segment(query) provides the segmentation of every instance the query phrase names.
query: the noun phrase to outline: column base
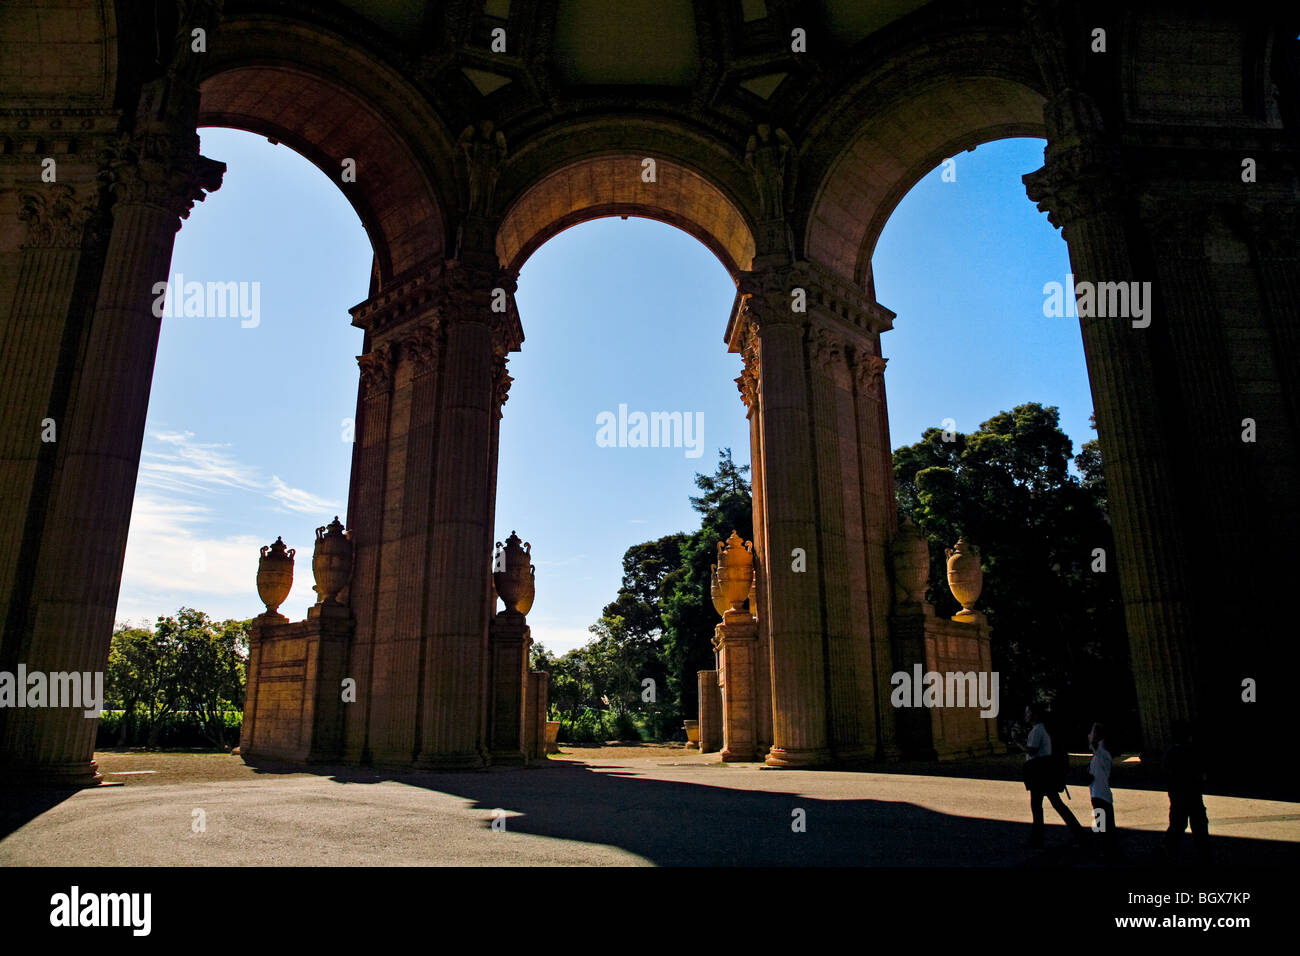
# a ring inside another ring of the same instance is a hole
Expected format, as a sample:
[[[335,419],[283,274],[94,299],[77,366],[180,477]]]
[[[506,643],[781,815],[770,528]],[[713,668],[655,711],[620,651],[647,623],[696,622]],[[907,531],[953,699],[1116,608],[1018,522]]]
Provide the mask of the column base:
[[[738,747],[736,748],[724,748],[720,754],[721,760],[725,762],[758,762],[763,759],[760,750],[756,747]]]
[[[420,770],[471,770],[482,769],[488,765],[484,755],[478,751],[440,754],[439,753],[421,754],[412,765],[413,769]]]
[[[821,766],[830,764],[832,760],[832,753],[826,748],[808,749],[786,749],[774,747],[769,752],[764,763],[769,767],[791,768]]]
[[[490,766],[515,767],[519,767],[526,766],[529,762],[527,755],[522,751],[495,751],[490,753]]]
[[[876,758],[874,748],[865,746],[858,746],[850,748],[841,749],[837,748],[834,752],[834,758],[836,762],[855,763],[869,762]]]
[[[103,777],[98,771],[97,761],[89,760],[43,764],[39,763],[7,763],[0,766],[0,788],[27,789],[82,789],[103,785]]]

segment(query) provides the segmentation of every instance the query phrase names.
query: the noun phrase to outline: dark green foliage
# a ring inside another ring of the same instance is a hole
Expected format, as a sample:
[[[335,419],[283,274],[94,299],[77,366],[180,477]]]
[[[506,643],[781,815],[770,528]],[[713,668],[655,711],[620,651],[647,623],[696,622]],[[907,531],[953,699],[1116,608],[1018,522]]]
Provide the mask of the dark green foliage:
[[[1071,442],[1059,428],[1058,409],[1029,402],[987,420],[976,432],[944,441],[941,429],[928,429],[918,444],[897,449],[893,456],[900,514],[911,517],[931,544],[931,578],[928,596],[940,614],[952,614],[958,607],[947,588],[945,548],[962,536],[981,548],[985,578],[980,604],[993,628],[993,664],[1000,674],[1003,722],[1015,720],[1026,702],[1037,701],[1051,705],[1072,749],[1080,749],[1091,720],[1101,719],[1131,741],[1136,728],[1135,704],[1099,448],[1095,441],[1085,443],[1077,460],[1081,478],[1070,475]],[[1093,571],[1095,548],[1105,551],[1105,571]]]

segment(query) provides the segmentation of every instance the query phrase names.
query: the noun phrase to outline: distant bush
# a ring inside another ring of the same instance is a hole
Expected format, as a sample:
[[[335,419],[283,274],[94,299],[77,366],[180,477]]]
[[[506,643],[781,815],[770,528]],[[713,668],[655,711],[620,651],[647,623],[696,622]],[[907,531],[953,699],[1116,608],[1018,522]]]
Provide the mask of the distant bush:
[[[197,714],[180,710],[169,715],[163,719],[156,741],[157,747],[212,747],[212,742],[205,733],[202,721]],[[95,747],[100,748],[146,746],[148,736],[148,729],[144,721],[137,719],[127,721],[127,732],[124,740],[121,735],[123,721],[128,719],[125,710],[103,711],[99,721]],[[242,711],[226,711],[221,714],[225,730],[225,738],[230,746],[234,746],[238,741],[242,724]]]

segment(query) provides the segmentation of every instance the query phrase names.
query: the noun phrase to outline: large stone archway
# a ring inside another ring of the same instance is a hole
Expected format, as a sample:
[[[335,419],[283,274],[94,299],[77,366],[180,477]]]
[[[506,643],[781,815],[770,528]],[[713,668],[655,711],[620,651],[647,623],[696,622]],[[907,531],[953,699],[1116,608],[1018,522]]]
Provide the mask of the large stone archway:
[[[149,288],[167,272],[173,234],[192,203],[219,185],[221,166],[196,154],[199,123],[238,125],[287,142],[341,183],[376,247],[372,295],[350,311],[365,333],[348,522],[354,554],[346,604],[321,606],[304,623],[261,619],[252,660],[246,733],[251,754],[421,767],[470,767],[523,756],[527,678],[496,679],[503,656],[493,641],[491,565],[497,423],[509,388],[508,358],[524,341],[513,295],[517,267],[550,234],[594,215],[646,215],[676,224],[706,242],[738,282],[722,341],[746,360],[739,386],[751,420],[759,638],[771,708],[756,735],[772,765],[801,766],[894,754],[899,739],[885,689],[898,653],[891,553],[897,537],[879,337],[896,317],[875,300],[870,258],[883,221],[917,177],[949,153],[1004,135],[1045,135],[1046,163],[1025,185],[1066,236],[1077,280],[1154,284],[1152,325],[1092,316],[1081,320],[1104,458],[1146,744],[1164,745],[1174,719],[1195,716],[1252,740],[1277,717],[1269,698],[1243,708],[1240,682],[1289,665],[1265,640],[1274,626],[1264,590],[1296,530],[1300,397],[1296,304],[1300,71],[1294,22],[1251,15],[1207,15],[1160,3],[1134,12],[1106,3],[1083,15],[1059,2],[911,3],[865,17],[848,2],[697,5],[648,45],[642,27],[661,11],[648,0],[629,0],[620,19],[538,5],[249,3],[142,5],[85,2],[80,13],[52,14],[22,2],[4,7],[6,63],[53,62],[51,71],[18,70],[0,102],[0,351],[5,395],[0,452],[0,669],[97,670],[106,660],[158,329]],[[63,710],[0,711],[0,746],[7,779],[91,783],[94,722]],[[343,673],[360,689],[355,706],[335,702]],[[59,422],[58,442],[39,442],[44,419]],[[58,182],[41,179],[44,157],[58,158]],[[337,176],[344,159],[357,159],[356,183]]]

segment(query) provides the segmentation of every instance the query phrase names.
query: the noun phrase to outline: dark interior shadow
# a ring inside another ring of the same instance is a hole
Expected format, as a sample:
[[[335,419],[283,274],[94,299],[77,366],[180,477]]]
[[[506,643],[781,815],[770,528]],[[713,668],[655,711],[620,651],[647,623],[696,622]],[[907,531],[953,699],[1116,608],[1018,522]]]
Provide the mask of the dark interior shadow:
[[[1049,807],[1046,850],[1024,849],[1030,831],[1027,797],[1024,824],[943,813],[907,802],[866,799],[824,800],[798,795],[798,773],[772,775],[786,790],[776,792],[642,778],[623,765],[602,769],[579,762],[561,760],[542,768],[448,773],[397,773],[365,768],[311,768],[343,785],[391,781],[469,799],[482,814],[485,839],[490,839],[494,810],[504,810],[506,831],[620,848],[661,866],[756,866],[1103,866],[1093,838],[1076,847]],[[1210,820],[1214,858],[1217,865],[1294,866],[1300,862],[1300,846],[1294,843],[1216,836]],[[1170,866],[1158,851],[1163,834],[1123,830],[1121,816],[1120,843],[1128,866]],[[261,773],[302,773],[304,768],[261,762],[254,768]],[[1090,808],[1076,796],[1070,807],[1085,826],[1090,822]],[[795,810],[803,810],[804,832],[794,830]],[[1185,857],[1192,857],[1191,834],[1184,837]]]

